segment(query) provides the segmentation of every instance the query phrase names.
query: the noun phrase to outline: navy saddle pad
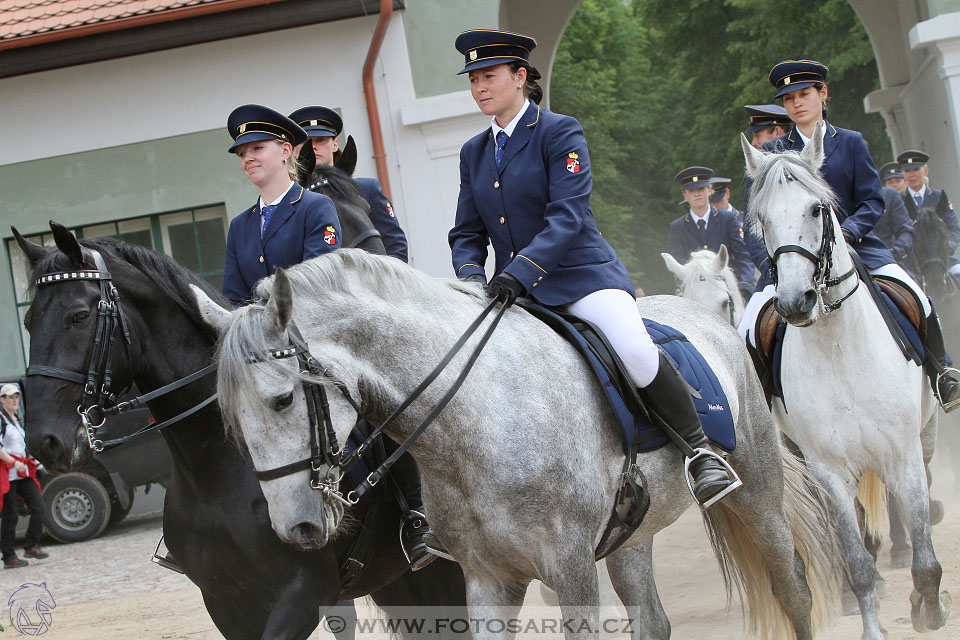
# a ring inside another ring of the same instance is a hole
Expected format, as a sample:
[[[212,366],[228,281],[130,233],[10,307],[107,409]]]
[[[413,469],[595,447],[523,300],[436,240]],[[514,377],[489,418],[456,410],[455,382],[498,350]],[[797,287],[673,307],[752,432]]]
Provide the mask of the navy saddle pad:
[[[728,451],[734,450],[736,442],[734,427],[729,405],[718,379],[699,351],[678,330],[645,318],[644,322],[648,332],[655,343],[671,359],[687,382],[700,396],[693,399],[706,435],[711,442]],[[524,302],[523,307],[568,340],[580,353],[584,355],[620,422],[624,438],[625,451],[629,451],[637,434],[639,451],[651,451],[671,442],[661,429],[648,421],[645,415],[633,415],[618,388],[618,377],[627,381],[623,384],[631,384],[624,374],[612,373],[602,361],[615,363],[616,359],[594,353],[596,342],[590,342],[561,314],[536,304]],[[567,316],[579,324],[582,320]]]

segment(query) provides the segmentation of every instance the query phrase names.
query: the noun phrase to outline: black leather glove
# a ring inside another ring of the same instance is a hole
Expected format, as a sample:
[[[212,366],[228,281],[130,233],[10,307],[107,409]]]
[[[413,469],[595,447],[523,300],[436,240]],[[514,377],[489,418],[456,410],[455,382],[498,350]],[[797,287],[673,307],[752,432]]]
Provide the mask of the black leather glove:
[[[849,230],[845,228],[842,228],[842,234],[848,244],[852,247],[855,245],[855,239],[853,233]]]
[[[461,279],[461,281],[466,282],[478,282],[482,284],[482,285],[486,285],[486,278],[484,275],[475,273],[467,276]]]
[[[505,306],[510,306],[515,302],[516,298],[524,296],[526,292],[522,284],[514,277],[506,273],[501,272],[494,277],[487,286],[487,293],[492,297],[502,300]]]

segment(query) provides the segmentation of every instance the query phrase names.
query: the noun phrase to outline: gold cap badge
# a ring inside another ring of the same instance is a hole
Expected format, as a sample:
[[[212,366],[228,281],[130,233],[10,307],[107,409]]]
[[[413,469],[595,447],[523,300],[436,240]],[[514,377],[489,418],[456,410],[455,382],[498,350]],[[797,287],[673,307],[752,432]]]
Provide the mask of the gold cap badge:
[[[239,133],[241,134],[245,132],[247,124],[246,123],[239,125]]]
[[[789,76],[786,76],[784,79],[784,85],[789,85],[791,80]]]
[[[698,182],[699,179],[698,176],[693,176],[691,180],[693,182]]]
[[[476,50],[471,50],[469,53],[470,60],[472,61],[476,60],[478,56]]]

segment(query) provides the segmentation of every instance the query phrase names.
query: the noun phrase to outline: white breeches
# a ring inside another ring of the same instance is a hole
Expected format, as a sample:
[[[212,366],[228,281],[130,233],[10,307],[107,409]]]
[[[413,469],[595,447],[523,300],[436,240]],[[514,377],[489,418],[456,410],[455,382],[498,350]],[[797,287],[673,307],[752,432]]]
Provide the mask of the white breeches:
[[[775,285],[769,284],[760,291],[753,294],[747,304],[738,329],[740,335],[755,347],[756,345],[753,335],[758,315],[765,303],[775,296]],[[867,269],[871,275],[880,275],[894,279],[910,288],[916,294],[922,305],[925,317],[929,317],[932,311],[931,304],[927,296],[919,286],[899,264],[892,263],[875,269]]]
[[[648,386],[656,376],[659,366],[659,351],[647,332],[633,296],[625,291],[617,289],[604,289],[589,294],[585,297],[564,306],[564,310],[597,326],[603,333],[624,364],[628,373],[636,386],[640,388]]]

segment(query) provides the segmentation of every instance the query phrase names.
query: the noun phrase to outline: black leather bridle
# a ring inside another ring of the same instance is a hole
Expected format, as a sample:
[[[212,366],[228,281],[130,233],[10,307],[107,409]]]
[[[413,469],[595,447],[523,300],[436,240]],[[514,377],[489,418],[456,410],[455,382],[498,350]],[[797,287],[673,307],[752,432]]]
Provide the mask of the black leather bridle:
[[[717,275],[712,278],[722,283],[725,290],[726,290],[728,302],[729,321],[732,326],[736,326],[735,317],[735,308],[733,294],[726,288],[726,280],[723,275]],[[699,281],[703,282],[707,281],[707,278],[701,274],[699,276]],[[682,287],[678,290],[678,294],[683,298],[684,290]]]
[[[836,243],[833,221],[832,208],[824,202],[820,202],[812,210],[813,217],[822,219],[822,230],[820,246],[816,254],[806,248],[799,245],[791,244],[779,246],[775,251],[771,260],[771,274],[775,287],[778,282],[777,259],[785,253],[798,253],[814,263],[815,267],[813,278],[817,286],[818,295],[824,293],[828,289],[841,283],[856,273],[855,267],[837,278],[830,278],[833,267],[832,251]],[[859,279],[856,284],[849,292],[833,303],[823,305],[825,313],[830,313],[839,309],[843,302],[853,295],[859,285]]]
[[[161,388],[128,401],[117,403],[112,388],[111,361],[117,327],[122,331],[129,364],[131,339],[127,322],[120,304],[120,296],[102,256],[97,250],[82,246],[82,265],[80,270],[49,273],[36,278],[36,287],[60,283],[98,281],[100,288],[94,344],[88,369],[85,373],[44,365],[29,365],[25,375],[57,378],[83,385],[82,395],[77,409],[90,447],[96,454],[146,433],[163,429],[199,411],[217,399],[215,393],[196,405],[162,423],[150,423],[132,434],[112,440],[102,441],[96,437],[96,431],[104,425],[108,416],[119,414],[144,405],[149,401],[172,392],[216,371],[218,365],[214,364]]]
[[[338,448],[327,401],[324,386],[304,380],[303,384],[308,407],[311,454],[309,458],[271,469],[254,471],[258,480],[274,480],[306,469],[310,470],[310,488],[322,491],[327,498],[338,501],[347,506],[355,506],[365,493],[372,489],[442,411],[460,388],[508,307],[503,304],[480,339],[457,378],[438,403],[396,450],[345,497],[339,491],[339,482],[349,469],[400,415],[429,387],[476,331],[501,299],[495,297],[471,324],[439,363],[387,419],[371,432],[353,452],[344,452]],[[359,424],[362,408],[352,397],[345,383],[335,377],[313,357],[295,324],[291,323],[287,329],[292,344],[284,348],[268,350],[268,356],[275,359],[297,357],[300,371],[325,378],[338,388],[357,413]],[[250,363],[263,362],[262,358],[255,354],[248,354],[245,359]],[[320,464],[328,464],[326,478],[320,479]],[[323,420],[322,430],[317,410],[318,406]]]

